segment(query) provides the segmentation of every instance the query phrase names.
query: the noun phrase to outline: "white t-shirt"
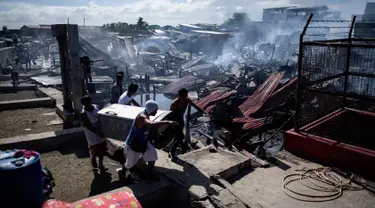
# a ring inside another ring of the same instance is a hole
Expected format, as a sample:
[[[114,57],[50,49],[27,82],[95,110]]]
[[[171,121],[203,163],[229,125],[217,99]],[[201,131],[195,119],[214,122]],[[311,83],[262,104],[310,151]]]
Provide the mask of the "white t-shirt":
[[[127,91],[123,93],[120,97],[118,101],[118,104],[126,105],[130,105],[131,104],[130,102],[135,98],[132,96],[130,97],[126,94],[128,94],[128,91]]]
[[[89,128],[84,128],[84,132],[89,146],[95,145],[105,141],[105,139],[101,137],[100,137],[96,134],[88,129]],[[86,114],[90,122],[93,126],[97,126],[98,124],[98,116],[97,114],[99,110],[98,106],[94,105],[94,109],[93,112],[89,112],[84,110],[86,109],[82,109],[82,112]]]

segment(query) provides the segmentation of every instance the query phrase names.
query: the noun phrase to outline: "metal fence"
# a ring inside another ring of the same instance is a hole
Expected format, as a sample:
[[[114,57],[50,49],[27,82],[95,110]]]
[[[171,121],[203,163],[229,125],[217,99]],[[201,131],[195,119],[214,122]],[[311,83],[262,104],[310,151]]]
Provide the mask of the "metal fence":
[[[360,123],[366,119],[366,124],[362,124],[363,127],[367,126],[368,122],[372,122],[370,126],[375,126],[375,117],[364,119],[358,112],[364,116],[363,112],[375,112],[375,39],[365,38],[352,38],[353,27],[355,24],[355,17],[353,20],[346,39],[317,40],[311,41],[302,41],[311,20],[312,15],[305,27],[300,39],[297,97],[296,122],[295,131],[307,131],[303,127],[336,111],[344,109],[351,112],[337,118],[332,119],[329,123],[325,123],[326,128],[320,127],[308,132],[333,139],[337,139],[337,137],[351,143],[358,137],[364,137],[365,140],[371,136],[375,138],[374,133],[370,133],[366,130],[361,130],[362,126],[357,126],[360,130],[352,128],[349,124],[354,122]],[[365,114],[365,116],[373,116],[373,114]],[[362,119],[358,122],[354,119]],[[362,133],[367,132],[368,136]],[[351,109],[361,110],[356,111]]]

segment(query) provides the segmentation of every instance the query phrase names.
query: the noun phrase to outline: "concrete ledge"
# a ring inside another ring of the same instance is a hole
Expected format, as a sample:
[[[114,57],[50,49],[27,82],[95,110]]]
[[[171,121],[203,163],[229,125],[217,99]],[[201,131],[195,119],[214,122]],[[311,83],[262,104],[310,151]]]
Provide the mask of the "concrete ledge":
[[[19,136],[8,138],[0,139],[0,150],[15,149],[31,149],[40,152],[44,152],[53,151],[61,145],[69,145],[73,142],[86,142],[84,133],[83,128],[76,128],[74,129],[70,129],[52,132],[45,132],[37,134],[32,134]]]
[[[237,174],[241,170],[248,167],[251,167],[251,159],[246,157],[241,154],[218,148],[216,152],[210,152],[214,145],[207,146],[207,147],[190,152],[180,156],[179,158],[184,162],[194,166],[206,174],[207,178],[213,175],[220,175],[222,178],[227,179]]]
[[[41,87],[37,89],[52,99],[55,99],[56,100],[56,104],[58,105],[62,105],[63,103],[63,95],[61,91],[54,88],[51,88]]]
[[[32,85],[28,84],[26,85],[14,86],[10,85],[6,85],[0,86],[0,92],[6,93],[7,92],[14,92],[22,90],[36,90],[37,88],[37,86],[36,85]]]
[[[43,98],[27,99],[22,100],[4,101],[0,102],[0,111],[6,110],[23,109],[31,108],[44,107],[54,107],[56,103],[54,102],[56,101],[48,97],[47,98]]]

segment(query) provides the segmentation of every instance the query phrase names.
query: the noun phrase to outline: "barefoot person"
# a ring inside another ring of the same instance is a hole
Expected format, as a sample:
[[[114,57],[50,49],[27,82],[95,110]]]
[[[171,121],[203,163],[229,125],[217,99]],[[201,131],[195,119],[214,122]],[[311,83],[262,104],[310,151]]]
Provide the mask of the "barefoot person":
[[[93,169],[98,167],[96,159],[97,157],[99,161],[99,169],[106,170],[103,164],[103,160],[105,153],[107,149],[106,142],[104,136],[99,127],[99,122],[97,114],[99,110],[98,106],[92,104],[92,99],[88,96],[84,96],[81,100],[82,104],[84,107],[81,114],[82,121],[85,128],[84,130],[85,134],[91,153],[91,158]]]
[[[173,161],[177,159],[176,153],[177,147],[183,143],[185,136],[183,132],[184,126],[184,114],[187,108],[187,107],[191,102],[189,98],[188,97],[188,92],[189,91],[184,88],[178,91],[178,98],[171,104],[170,109],[172,112],[173,119],[172,120],[180,124],[173,129],[174,133],[174,139],[173,144],[170,151],[170,155]]]
[[[158,159],[156,150],[155,149],[150,142],[148,137],[149,135],[149,129],[154,128],[159,128],[166,125],[174,126],[178,123],[171,121],[164,121],[154,122],[150,120],[150,116],[155,116],[158,110],[158,104],[154,101],[150,100],[145,103],[145,110],[140,113],[135,119],[132,126],[125,143],[126,163],[125,161],[124,167],[120,173],[119,171],[119,175],[123,177],[126,170],[130,170],[134,178],[135,166],[142,157],[146,163],[147,161],[147,169],[146,178],[150,179],[156,178],[153,174],[153,168],[157,159]]]

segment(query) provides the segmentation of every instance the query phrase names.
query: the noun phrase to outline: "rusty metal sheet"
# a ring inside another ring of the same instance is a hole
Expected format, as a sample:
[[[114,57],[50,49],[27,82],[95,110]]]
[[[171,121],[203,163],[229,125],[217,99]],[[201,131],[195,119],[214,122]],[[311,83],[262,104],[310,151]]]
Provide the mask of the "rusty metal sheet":
[[[245,118],[255,113],[259,110],[274,91],[280,82],[280,81],[283,76],[283,72],[279,72],[272,74],[263,84],[259,86],[255,92],[239,107]]]
[[[211,100],[225,93],[225,91],[216,91],[214,92],[213,92],[203,98],[202,98],[194,103],[196,104],[196,105],[203,109],[204,108],[211,102]]]
[[[204,85],[205,83],[205,81],[194,76],[186,76],[176,81],[171,83],[172,84],[167,85],[160,89],[159,90],[160,93],[169,94],[177,94],[179,89],[185,88],[188,90],[194,89]]]
[[[261,120],[255,120],[251,122],[247,123],[246,122],[242,128],[244,130],[248,130],[252,129],[253,130],[263,127],[265,124],[265,119]]]
[[[297,84],[297,77],[293,77],[295,78],[290,79],[285,85],[273,93],[267,100],[264,104],[262,109],[266,110],[271,109],[283,103],[286,98],[292,93],[295,92]]]
[[[244,123],[243,127],[241,128],[244,130],[256,129],[264,126],[266,118],[257,118],[247,117],[245,118],[237,118],[233,119],[233,122],[238,123]]]

